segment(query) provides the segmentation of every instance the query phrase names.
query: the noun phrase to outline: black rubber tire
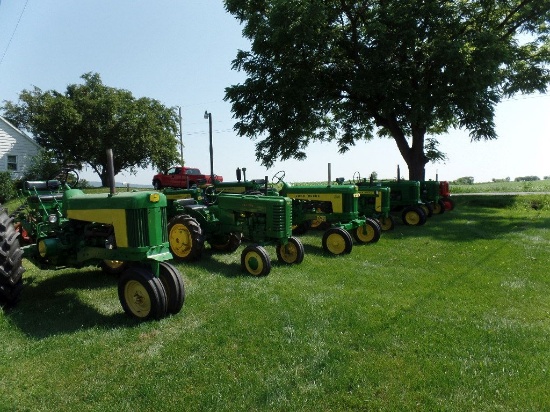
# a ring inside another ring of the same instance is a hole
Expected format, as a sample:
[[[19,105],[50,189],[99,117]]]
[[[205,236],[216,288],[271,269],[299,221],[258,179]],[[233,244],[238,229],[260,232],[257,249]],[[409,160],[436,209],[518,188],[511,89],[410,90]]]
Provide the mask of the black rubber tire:
[[[433,204],[433,208],[434,214],[441,214],[445,212],[445,205],[443,201],[441,200],[439,200]]]
[[[162,185],[159,180],[155,179],[153,182],[153,186],[155,190],[161,190],[163,188]]]
[[[276,249],[277,257],[279,262],[287,264],[299,264],[303,261],[305,253],[303,244],[298,238],[294,237],[290,237],[287,244],[279,244]]]
[[[402,220],[405,225],[418,226],[424,225],[426,222],[426,216],[422,208],[413,206],[408,206],[403,210],[402,215]]]
[[[179,215],[172,218],[168,224],[168,231],[169,247],[174,259],[184,261],[191,261],[200,259],[204,246],[204,238],[202,234],[202,230],[197,220],[188,215]]]
[[[250,245],[245,248],[241,254],[241,265],[242,269],[247,271],[250,275],[255,276],[266,276],[270,273],[271,267],[271,262],[269,256],[266,251],[262,246],[256,245]]]
[[[386,217],[382,217],[378,220],[380,220],[380,224],[382,231],[386,231],[393,230],[395,227],[395,223],[394,218],[390,215]]]
[[[429,218],[433,216],[433,207],[432,203],[428,202],[426,203],[424,203],[420,206],[424,212],[427,218]]]
[[[5,209],[0,206],[0,307],[9,308],[14,306],[19,302],[23,286],[22,275],[24,271],[22,264],[22,260],[23,252],[20,247],[18,238],[19,234],[15,229],[13,222],[13,218],[9,217]]]
[[[179,313],[183,306],[185,298],[185,289],[183,280],[179,271],[171,264],[167,262],[161,262],[160,264],[159,277],[166,292],[168,302],[167,303],[167,314],[175,314]]]
[[[334,255],[349,254],[353,247],[353,241],[351,236],[345,229],[338,227],[332,227],[327,230],[323,235],[322,242],[322,246],[325,251]]]
[[[445,197],[440,200],[442,200],[444,204],[445,210],[450,211],[454,210],[455,206],[455,204],[453,200],[449,197]]]
[[[352,233],[354,238],[357,242],[362,244],[375,243],[380,239],[381,233],[381,229],[379,224],[375,220],[371,218],[366,218],[364,226],[357,227]],[[365,227],[366,225],[366,234],[365,231]]]
[[[226,235],[218,236],[213,236],[209,241],[212,248],[217,251],[226,252],[230,253],[236,251],[241,244],[242,240],[242,234],[233,232]]]
[[[160,279],[154,276],[149,268],[138,266],[129,267],[119,278],[118,289],[118,295],[122,306],[126,314],[132,317],[144,320],[153,319],[160,319],[166,316],[168,308],[168,301],[166,291]]]

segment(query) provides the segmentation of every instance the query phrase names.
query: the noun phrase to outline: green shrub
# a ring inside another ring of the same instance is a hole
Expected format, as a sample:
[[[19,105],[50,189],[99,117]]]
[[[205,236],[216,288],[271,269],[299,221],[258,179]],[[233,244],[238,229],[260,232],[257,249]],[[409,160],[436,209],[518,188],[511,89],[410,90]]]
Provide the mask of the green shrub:
[[[17,193],[14,182],[11,176],[11,172],[5,171],[0,173],[0,203],[3,203],[7,201],[16,197]]]

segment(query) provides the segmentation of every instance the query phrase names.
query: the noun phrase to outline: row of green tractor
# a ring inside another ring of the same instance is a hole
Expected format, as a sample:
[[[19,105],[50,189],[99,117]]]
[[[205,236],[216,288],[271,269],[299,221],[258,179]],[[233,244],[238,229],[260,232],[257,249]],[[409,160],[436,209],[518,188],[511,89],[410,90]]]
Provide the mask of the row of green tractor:
[[[394,228],[394,213],[399,210],[405,225],[419,225],[425,223],[427,213],[442,212],[451,207],[432,193],[437,182],[413,182],[400,181],[396,182],[376,182],[360,178],[358,172],[348,184],[341,178],[331,183],[329,166],[328,185],[292,185],[284,181],[284,172],[277,173],[269,184],[268,179],[246,180],[245,169],[237,169],[237,182],[217,182],[214,186],[179,189],[150,190],[116,193],[113,182],[109,194],[87,194],[76,188],[77,179],[68,171],[57,179],[25,182],[22,191],[27,201],[12,214],[0,208],[0,306],[13,306],[19,301],[23,284],[23,257],[43,268],[78,268],[95,264],[107,273],[118,275],[118,295],[124,311],[130,316],[141,319],[158,319],[181,310],[186,295],[182,276],[170,260],[191,261],[200,259],[207,243],[212,250],[232,253],[244,242],[248,243],[241,253],[241,268],[253,276],[264,276],[270,273],[271,263],[268,246],[274,246],[278,262],[284,264],[300,264],[304,258],[304,247],[298,236],[311,229],[324,230],[321,242],[323,250],[333,255],[350,254],[354,243],[365,244],[378,242],[382,231]],[[421,199],[421,192],[431,199]]]

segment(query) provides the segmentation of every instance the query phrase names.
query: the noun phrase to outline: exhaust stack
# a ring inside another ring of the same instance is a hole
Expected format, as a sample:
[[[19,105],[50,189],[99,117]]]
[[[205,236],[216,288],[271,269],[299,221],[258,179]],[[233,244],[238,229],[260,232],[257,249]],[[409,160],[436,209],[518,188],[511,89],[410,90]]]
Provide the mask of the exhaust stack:
[[[110,194],[111,196],[115,194],[116,194],[115,186],[114,167],[114,160],[113,153],[112,149],[107,149],[106,153],[107,155],[107,169],[109,184],[110,190]]]

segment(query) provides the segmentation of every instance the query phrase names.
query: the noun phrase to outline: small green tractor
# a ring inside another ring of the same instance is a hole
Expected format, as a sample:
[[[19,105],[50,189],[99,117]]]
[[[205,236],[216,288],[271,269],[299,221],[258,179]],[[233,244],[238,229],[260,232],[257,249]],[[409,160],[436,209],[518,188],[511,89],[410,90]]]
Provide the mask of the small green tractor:
[[[380,224],[381,229],[384,231],[393,230],[396,222],[391,214],[391,188],[382,186],[380,183],[374,183],[372,177],[370,180],[362,179],[359,172],[355,172],[353,178],[353,183],[358,187],[360,196],[358,201],[359,207],[359,211],[362,215],[375,218]]]
[[[281,171],[274,175],[272,181],[276,185],[283,185],[278,194],[292,199],[292,217],[295,234],[302,234],[312,227],[320,226],[325,229],[322,239],[322,246],[325,251],[334,255],[346,254],[351,252],[353,245],[352,236],[359,244],[374,243],[379,240],[381,233],[380,225],[375,219],[363,217],[359,210],[358,200],[360,196],[357,186],[342,184],[344,179],[339,179],[337,186],[331,183],[329,163],[329,178],[327,186],[315,185],[301,185],[297,186],[284,182],[285,172]]]
[[[420,187],[421,199],[424,204],[430,205],[432,209],[434,214],[441,214],[445,212],[445,204],[440,194],[440,182],[436,180],[434,181],[430,180],[426,181],[420,181]]]
[[[287,264],[300,264],[304,257],[304,247],[299,239],[292,236],[291,219],[292,201],[288,198],[276,196],[216,193],[214,189],[209,193],[207,187],[204,200],[201,204],[197,198],[177,199],[169,209],[168,234],[170,249],[176,259],[184,261],[198,260],[201,256],[207,241],[214,250],[229,252],[234,252],[240,245],[243,238],[253,243],[245,248],[241,254],[241,267],[253,276],[267,276],[271,269],[271,260],[264,246],[268,244],[275,244],[277,257],[280,262]]]
[[[402,220],[405,225],[418,226],[424,225],[429,217],[433,215],[433,209],[431,205],[423,202],[421,198],[420,187],[420,182],[416,181],[404,180],[400,178],[400,171],[398,166],[397,173],[398,173],[397,180],[380,180],[374,181],[375,184],[390,188],[390,203],[392,213],[400,212]]]
[[[215,182],[213,187],[217,193],[234,194],[249,194],[278,195],[278,193],[272,186],[268,185],[269,181],[267,176],[263,179],[258,179],[246,180],[246,168],[236,168],[236,175],[237,181]]]
[[[3,293],[8,303],[15,303],[21,286],[21,254],[39,267],[52,269],[68,267],[79,268],[92,265],[100,266],[105,272],[119,275],[118,294],[122,307],[128,315],[141,319],[159,319],[169,314],[176,314],[181,310],[185,297],[184,283],[178,270],[168,262],[171,258],[166,227],[167,223],[166,196],[154,191],[116,193],[114,187],[114,176],[112,172],[112,152],[110,154],[111,193],[97,194],[87,194],[58,180],[25,182],[24,191],[27,197],[26,203],[14,213],[13,218],[8,218],[2,213],[0,227],[0,242],[8,253],[0,259],[3,275],[12,286],[11,292]],[[20,249],[18,236],[23,245]]]

